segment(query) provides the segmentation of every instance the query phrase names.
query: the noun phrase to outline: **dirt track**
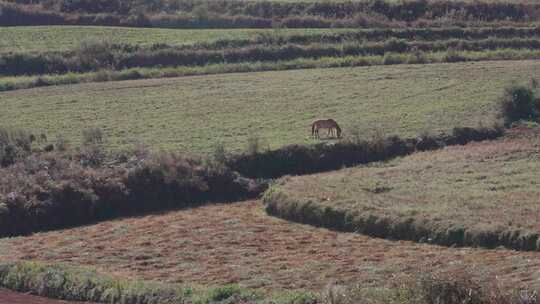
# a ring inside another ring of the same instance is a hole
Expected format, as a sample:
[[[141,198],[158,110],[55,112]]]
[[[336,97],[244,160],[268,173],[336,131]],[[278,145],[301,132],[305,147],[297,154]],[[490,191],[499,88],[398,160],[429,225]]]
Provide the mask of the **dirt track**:
[[[55,300],[41,297],[38,297],[26,294],[13,292],[5,289],[0,289],[0,304],[79,304],[84,303],[82,302],[71,302]],[[89,304],[88,302],[84,302],[85,303]]]

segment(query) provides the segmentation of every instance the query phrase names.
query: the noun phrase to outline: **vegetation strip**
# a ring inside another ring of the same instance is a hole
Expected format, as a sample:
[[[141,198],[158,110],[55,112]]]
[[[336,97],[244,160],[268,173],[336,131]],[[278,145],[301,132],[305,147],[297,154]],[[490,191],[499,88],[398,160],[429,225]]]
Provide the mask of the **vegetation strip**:
[[[408,25],[421,27],[437,25],[484,25],[522,24],[533,21],[538,21],[540,6],[535,3],[448,1],[429,1],[417,0],[404,2],[382,1],[307,2],[303,1],[282,2],[252,1],[226,1],[218,2],[207,0],[183,2],[175,2],[159,0],[143,2],[127,3],[119,0],[86,2],[61,0],[28,2],[24,0],[9,0],[1,3],[0,25],[6,26],[21,25],[117,25],[128,26],[190,28],[271,28],[276,26],[325,28],[334,27],[402,27]]]
[[[540,39],[500,39],[490,38],[488,39],[471,41],[458,39],[452,40],[429,42],[408,41],[392,39],[382,42],[331,44],[316,43],[307,45],[285,44],[277,44],[259,45],[237,48],[228,48],[217,50],[200,49],[196,47],[185,47],[179,48],[167,46],[159,46],[155,48],[142,48],[130,45],[120,45],[105,43],[83,44],[80,49],[65,54],[57,53],[28,54],[18,53],[0,55],[0,75],[9,76],[52,74],[64,74],[70,72],[86,72],[104,69],[119,70],[131,68],[171,67],[188,66],[203,66],[211,64],[232,64],[239,63],[289,61],[297,59],[315,59],[328,57],[367,56],[389,56],[393,54],[405,54],[409,58],[418,58],[411,63],[428,63],[426,53],[447,53],[447,58],[443,61],[463,61],[467,58],[459,58],[459,53],[474,52],[485,52],[505,50],[512,50],[518,53],[522,50],[527,51],[540,51]]]
[[[131,68],[123,70],[100,70],[95,72],[81,73],[69,73],[61,75],[55,75],[4,77],[0,77],[0,91],[10,91],[38,87],[95,82],[121,81],[128,80],[169,78],[189,76],[268,71],[277,71],[299,69],[308,69],[346,67],[355,67],[381,65],[410,64],[424,64],[433,63],[506,60],[529,60],[540,59],[540,50],[497,49],[489,51],[456,51],[452,50],[445,52],[386,53],[385,55],[330,57],[323,57],[314,59],[306,58],[301,58],[293,60],[279,60],[272,62],[253,62],[231,63],[211,64],[200,66],[186,66],[158,68]]]
[[[0,286],[16,291],[29,293],[41,296],[72,301],[87,301],[103,303],[173,304],[182,303],[230,303],[237,301],[245,302],[258,300],[259,304],[263,300],[262,296],[234,285],[230,285],[216,288],[194,289],[192,287],[175,284],[169,284],[151,281],[130,280],[101,274],[89,268],[69,266],[61,264],[50,264],[34,262],[0,262]]]
[[[301,175],[319,172],[330,171],[366,163],[382,161],[410,154],[417,151],[423,151],[437,149],[450,145],[461,145],[474,141],[493,140],[503,135],[503,129],[495,127],[493,128],[454,128],[451,135],[431,136],[423,136],[416,138],[402,139],[396,136],[369,141],[347,142],[339,142],[328,145],[324,143],[309,146],[291,145],[275,150],[260,153],[248,154],[234,156],[226,163],[229,167],[245,176],[256,178],[275,178],[285,175]]]
[[[124,155],[116,164],[106,164],[103,150],[94,144],[83,147],[79,153],[55,152],[41,152],[30,154],[28,142],[28,137],[14,137],[12,132],[0,132],[0,162],[6,168],[0,168],[0,237],[28,234],[33,232],[75,226],[128,215],[133,215],[176,208],[192,207],[210,201],[214,202],[233,201],[238,199],[257,197],[265,187],[265,184],[244,178],[221,164],[211,161],[204,162],[173,153]],[[5,140],[1,133],[11,135]]]
[[[379,42],[391,39],[403,39],[409,41],[441,41],[455,39],[470,41],[474,40],[495,39],[530,39],[540,37],[540,27],[512,27],[478,28],[474,27],[464,28],[459,27],[441,28],[347,29],[268,29],[261,30],[251,29],[187,30],[165,29],[109,27],[77,26],[25,26],[0,28],[0,34],[4,38],[0,43],[0,53],[46,53],[56,51],[72,51],[91,41],[113,41],[117,44],[126,44],[157,48],[168,45],[178,47],[191,47],[210,50],[258,45],[306,44],[321,43],[329,44],[359,42]],[[37,33],[42,36],[40,40],[33,39]]]

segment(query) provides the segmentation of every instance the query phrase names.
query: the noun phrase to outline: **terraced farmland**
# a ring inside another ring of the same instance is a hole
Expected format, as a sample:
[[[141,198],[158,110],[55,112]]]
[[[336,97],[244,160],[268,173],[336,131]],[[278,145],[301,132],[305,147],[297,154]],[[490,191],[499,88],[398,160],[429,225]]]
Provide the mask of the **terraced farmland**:
[[[393,161],[304,177],[287,178],[269,192],[265,198],[270,213],[289,219],[349,231],[356,231],[373,236],[397,239],[405,239],[449,245],[494,247],[505,246],[521,250],[538,250],[540,246],[538,218],[539,172],[540,167],[538,130],[510,130],[508,136],[502,140],[450,147],[440,151],[418,153]]]
[[[0,27],[0,53],[13,52],[37,52],[66,51],[78,48],[82,42],[95,42],[104,41],[112,43],[123,43],[144,46],[160,43],[165,43],[171,45],[186,45],[203,42],[210,43],[217,40],[230,39],[247,39],[255,37],[261,33],[301,34],[334,33],[346,31],[345,29],[284,29],[279,31],[271,29],[186,29],[135,28],[117,27],[75,26],[23,26],[21,27]]]

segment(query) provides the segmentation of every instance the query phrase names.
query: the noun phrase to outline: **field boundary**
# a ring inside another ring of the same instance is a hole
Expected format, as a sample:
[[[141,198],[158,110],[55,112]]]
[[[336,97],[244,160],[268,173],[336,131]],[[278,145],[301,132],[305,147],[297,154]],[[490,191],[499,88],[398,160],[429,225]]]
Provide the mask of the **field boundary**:
[[[287,175],[302,175],[336,170],[361,164],[388,160],[396,157],[408,155],[418,151],[425,151],[438,149],[451,145],[462,145],[474,141],[492,140],[504,135],[504,129],[496,126],[491,128],[473,128],[465,127],[453,129],[451,135],[444,134],[437,136],[425,136],[403,139],[397,136],[393,136],[367,141],[346,141],[328,144],[324,143],[313,145],[291,145],[275,150],[252,154],[246,153],[233,156],[227,161],[227,166],[246,177],[253,178],[275,178]]]
[[[214,288],[165,283],[153,281],[127,279],[103,274],[91,268],[70,266],[62,264],[53,264],[38,262],[0,262],[0,287],[19,292],[23,292],[39,296],[62,300],[75,301],[88,301],[100,303],[176,304],[181,303],[197,303],[201,304],[208,303],[250,303],[256,300],[264,300],[264,295],[235,285],[226,285]],[[299,293],[297,298],[314,299],[314,295]],[[292,303],[295,297],[291,293],[289,302],[286,295],[282,304]]]
[[[535,251],[540,250],[540,234],[520,230],[480,231],[473,231],[459,225],[441,229],[434,229],[435,225],[425,220],[420,221],[410,217],[400,218],[388,216],[379,216],[371,213],[363,214],[353,211],[339,209],[321,205],[309,200],[304,201],[294,200],[281,191],[271,188],[264,194],[263,201],[266,206],[266,212],[270,215],[295,222],[317,226],[344,232],[352,232],[380,238],[399,240],[407,240],[447,246],[461,246],[495,248],[499,246],[522,251]]]
[[[382,55],[308,58],[300,58],[292,60],[282,60],[275,62],[262,62],[220,63],[201,66],[187,66],[152,68],[139,67],[120,70],[110,70],[104,69],[83,73],[49,74],[30,76],[20,76],[0,78],[0,92],[40,87],[86,83],[132,80],[170,78],[222,74],[293,70],[304,69],[336,68],[407,64],[428,64],[466,62],[519,60],[540,60],[540,51],[527,49],[518,50],[514,49],[498,49],[490,51],[457,51],[426,53],[419,58],[415,54],[390,52]]]
[[[270,187],[265,193],[263,197],[266,212],[270,215],[292,221],[331,229],[344,232],[352,232],[380,238],[399,240],[404,240],[448,246],[458,246],[494,248],[501,246],[511,249],[523,251],[535,251],[540,250],[540,234],[532,231],[518,228],[512,229],[501,227],[490,229],[473,229],[459,224],[455,224],[442,226],[427,219],[410,216],[397,216],[374,213],[329,206],[327,202],[323,204],[311,199],[293,198],[280,188],[278,184]],[[287,183],[286,177],[278,183]]]

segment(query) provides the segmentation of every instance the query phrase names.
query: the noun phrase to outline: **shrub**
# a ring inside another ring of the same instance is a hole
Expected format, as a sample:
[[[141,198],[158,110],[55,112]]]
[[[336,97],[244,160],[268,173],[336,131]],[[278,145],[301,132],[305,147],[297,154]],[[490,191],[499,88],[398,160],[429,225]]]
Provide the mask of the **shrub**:
[[[33,154],[9,167],[0,169],[0,236],[9,236],[82,224],[123,215],[139,214],[143,212],[185,207],[209,201],[230,201],[258,195],[265,188],[263,184],[244,178],[224,166],[205,166],[202,161],[171,153],[159,153],[140,159],[137,153],[121,158],[126,161],[107,166],[102,166],[107,155],[93,151],[87,152],[83,149],[79,154],[74,154],[55,152]],[[84,153],[96,153],[89,156]],[[91,148],[95,146],[82,147]]]
[[[531,78],[530,83],[531,88],[535,89],[539,87],[540,86],[539,81],[535,78]]]
[[[83,145],[98,145],[103,143],[104,137],[104,133],[101,128],[95,127],[91,128],[89,128],[82,131],[82,141]]]
[[[55,149],[61,152],[65,152],[65,151],[69,150],[69,143],[67,139],[61,134],[58,134],[56,137],[54,145]]]
[[[503,94],[500,98],[499,102],[500,106],[500,115],[504,120],[505,124],[509,125],[513,122],[520,120],[534,120],[538,118],[539,114],[537,101],[535,100],[534,91],[529,87],[521,85],[514,85],[505,89]]]
[[[447,62],[457,62],[466,61],[467,59],[466,57],[462,55],[459,51],[453,48],[450,48],[446,53],[444,57],[444,61]]]
[[[253,135],[251,136],[249,136],[247,140],[247,145],[246,150],[248,154],[256,154],[262,152],[263,148],[263,144],[260,137]]]
[[[0,127],[0,167],[8,166],[13,164],[17,161],[25,157],[31,153],[33,140],[35,141],[35,136],[27,131],[21,129],[17,129]]]

